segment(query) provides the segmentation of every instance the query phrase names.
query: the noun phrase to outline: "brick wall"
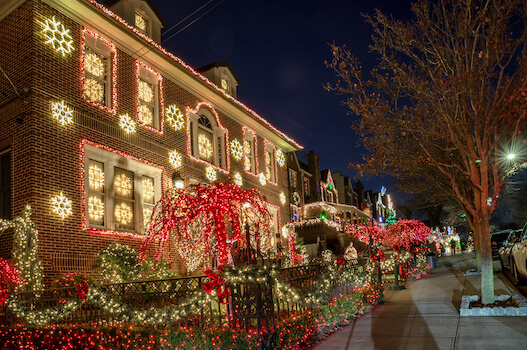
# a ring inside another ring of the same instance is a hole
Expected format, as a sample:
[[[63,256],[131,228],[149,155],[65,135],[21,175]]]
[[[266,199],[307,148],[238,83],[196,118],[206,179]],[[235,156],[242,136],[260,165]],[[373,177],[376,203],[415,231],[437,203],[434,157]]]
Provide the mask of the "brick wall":
[[[118,124],[118,116],[126,113],[136,119],[136,60],[117,47],[117,113],[113,114],[81,99],[81,40],[82,26],[38,0],[30,0],[0,23],[0,64],[12,79],[17,87],[30,86],[30,92],[22,104],[20,118],[1,117],[7,106],[0,110],[0,145],[9,144],[12,150],[13,202],[13,216],[19,215],[25,205],[30,204],[33,210],[33,219],[40,232],[40,255],[48,280],[71,270],[89,271],[89,266],[99,251],[114,242],[130,245],[138,249],[143,239],[110,235],[94,234],[82,229],[82,198],[83,174],[79,144],[85,139],[160,165],[166,169],[165,178],[170,179],[174,170],[168,162],[168,151],[177,150],[184,156],[184,165],[180,172],[184,178],[195,178],[205,181],[204,174],[205,165],[187,158],[186,131],[175,131],[166,123],[164,136],[140,126],[135,134],[126,135]],[[280,208],[281,226],[289,221],[289,214],[286,206],[282,206],[279,200],[280,191],[287,193],[287,168],[278,168],[278,185],[261,186],[256,177],[245,174],[242,161],[236,161],[231,157],[230,175],[239,172],[243,175],[246,188],[256,187],[268,202]],[[53,16],[63,23],[73,37],[75,50],[63,57],[44,41],[41,23]],[[176,104],[183,112],[187,107],[194,109],[201,100],[176,84],[164,78],[164,105]],[[74,110],[74,123],[62,126],[52,117],[51,102],[63,101]],[[52,212],[50,199],[61,192],[72,201],[73,214],[63,220]],[[228,129],[230,141],[234,138],[243,141],[242,126],[224,114],[219,113],[220,122]],[[258,135],[259,172],[265,171],[264,139]],[[0,251],[8,249],[10,242],[0,239]],[[10,90],[5,81],[0,79],[0,92]],[[226,181],[229,176],[218,171],[218,181]],[[183,273],[183,264],[174,257],[177,269]]]

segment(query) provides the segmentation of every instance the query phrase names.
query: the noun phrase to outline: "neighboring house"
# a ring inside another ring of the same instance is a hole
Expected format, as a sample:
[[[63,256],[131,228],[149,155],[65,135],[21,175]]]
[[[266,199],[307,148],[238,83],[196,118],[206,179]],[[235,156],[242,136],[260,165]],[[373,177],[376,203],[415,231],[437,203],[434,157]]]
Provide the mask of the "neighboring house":
[[[28,203],[33,209],[32,219],[39,229],[39,252],[47,279],[73,271],[90,273],[98,252],[112,243],[127,244],[138,249],[144,241],[148,221],[156,201],[182,177],[185,185],[230,180],[246,188],[256,188],[268,203],[272,217],[273,243],[282,226],[289,222],[287,154],[302,149],[300,145],[236,99],[239,80],[228,63],[216,62],[197,71],[159,45],[161,29],[167,25],[150,0],[108,0],[105,7],[92,0],[3,0],[0,5],[0,66],[5,73],[0,78],[0,216],[10,218],[17,217]],[[0,236],[0,255],[9,258],[12,244],[9,235],[5,233]],[[170,256],[180,273],[186,272],[178,257]]]
[[[337,185],[340,183],[344,194],[348,193],[350,202],[357,203],[357,195],[354,191],[349,177],[342,177],[338,172],[334,174],[328,169],[320,171],[318,155],[311,151],[307,156],[307,164],[299,161],[295,153],[290,154],[288,158],[288,166],[290,178],[290,185],[291,197],[298,193],[298,201],[290,204],[291,220],[295,225],[298,233],[303,239],[311,256],[315,256],[323,250],[329,249],[338,254],[342,254],[351,241],[350,237],[344,233],[343,226],[345,222],[353,224],[363,224],[370,221],[370,217],[354,205],[340,202],[342,197]],[[302,188],[298,183],[302,177],[303,181]]]

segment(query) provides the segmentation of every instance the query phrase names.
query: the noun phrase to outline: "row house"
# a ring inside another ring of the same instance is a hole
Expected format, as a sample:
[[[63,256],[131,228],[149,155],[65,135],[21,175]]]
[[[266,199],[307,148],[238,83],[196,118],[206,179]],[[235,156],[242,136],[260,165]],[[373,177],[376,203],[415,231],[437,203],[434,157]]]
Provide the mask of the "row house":
[[[342,176],[339,172],[333,173],[328,169],[320,171],[319,156],[312,151],[306,155],[307,165],[299,160],[296,153],[289,154],[287,163],[289,176],[290,196],[290,207],[291,221],[296,225],[296,230],[307,246],[310,255],[315,256],[323,250],[330,249],[338,254],[342,254],[351,241],[350,237],[344,233],[343,227],[345,223],[356,224],[363,224],[371,221],[371,217],[366,210],[359,209],[359,196],[353,188],[350,178]],[[363,203],[368,203],[363,199]]]
[[[239,79],[227,62],[215,62],[197,71],[159,45],[161,29],[167,25],[151,0],[108,0],[104,6],[93,0],[3,0],[0,4],[0,66],[4,74],[0,78],[0,217],[15,218],[29,204],[32,209],[32,219],[39,230],[39,252],[47,279],[73,271],[90,273],[98,252],[112,243],[126,244],[138,249],[144,241],[150,215],[156,203],[169,188],[194,184],[231,181],[247,189],[256,188],[268,204],[273,234],[268,241],[275,245],[280,228],[290,221],[288,170],[286,164],[286,155],[301,149],[300,145],[236,98]],[[5,231],[0,237],[0,255],[9,259],[13,239]],[[186,273],[179,258],[171,257],[179,273]]]

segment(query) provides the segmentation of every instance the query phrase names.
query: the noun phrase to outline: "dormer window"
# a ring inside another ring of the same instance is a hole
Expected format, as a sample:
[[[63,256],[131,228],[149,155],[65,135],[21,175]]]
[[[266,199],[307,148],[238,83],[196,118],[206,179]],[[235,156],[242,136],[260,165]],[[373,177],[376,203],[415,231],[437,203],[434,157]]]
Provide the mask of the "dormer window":
[[[229,83],[226,77],[222,77],[221,80],[221,87],[225,92],[229,93]]]
[[[136,11],[135,14],[135,27],[141,32],[146,35],[148,35],[148,26],[149,22],[147,18],[141,13]]]

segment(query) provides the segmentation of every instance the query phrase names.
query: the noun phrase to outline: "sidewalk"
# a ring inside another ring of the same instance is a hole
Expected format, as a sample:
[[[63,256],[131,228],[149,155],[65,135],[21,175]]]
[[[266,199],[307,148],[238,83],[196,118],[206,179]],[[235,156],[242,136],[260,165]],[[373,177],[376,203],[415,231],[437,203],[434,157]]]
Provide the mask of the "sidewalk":
[[[352,323],[327,338],[322,342],[312,347],[311,350],[383,349],[424,349],[428,350],[443,349],[455,350],[460,349],[527,349],[527,317],[479,317],[459,316],[459,309],[462,295],[479,294],[481,276],[464,276],[465,272],[474,267],[474,254],[463,254],[453,256],[445,256],[439,259],[439,267],[432,270],[429,275],[420,280],[407,282],[405,290],[389,291],[389,285],[385,287],[385,303],[375,308]],[[500,274],[495,273],[495,294],[510,294],[514,287],[501,279]]]

